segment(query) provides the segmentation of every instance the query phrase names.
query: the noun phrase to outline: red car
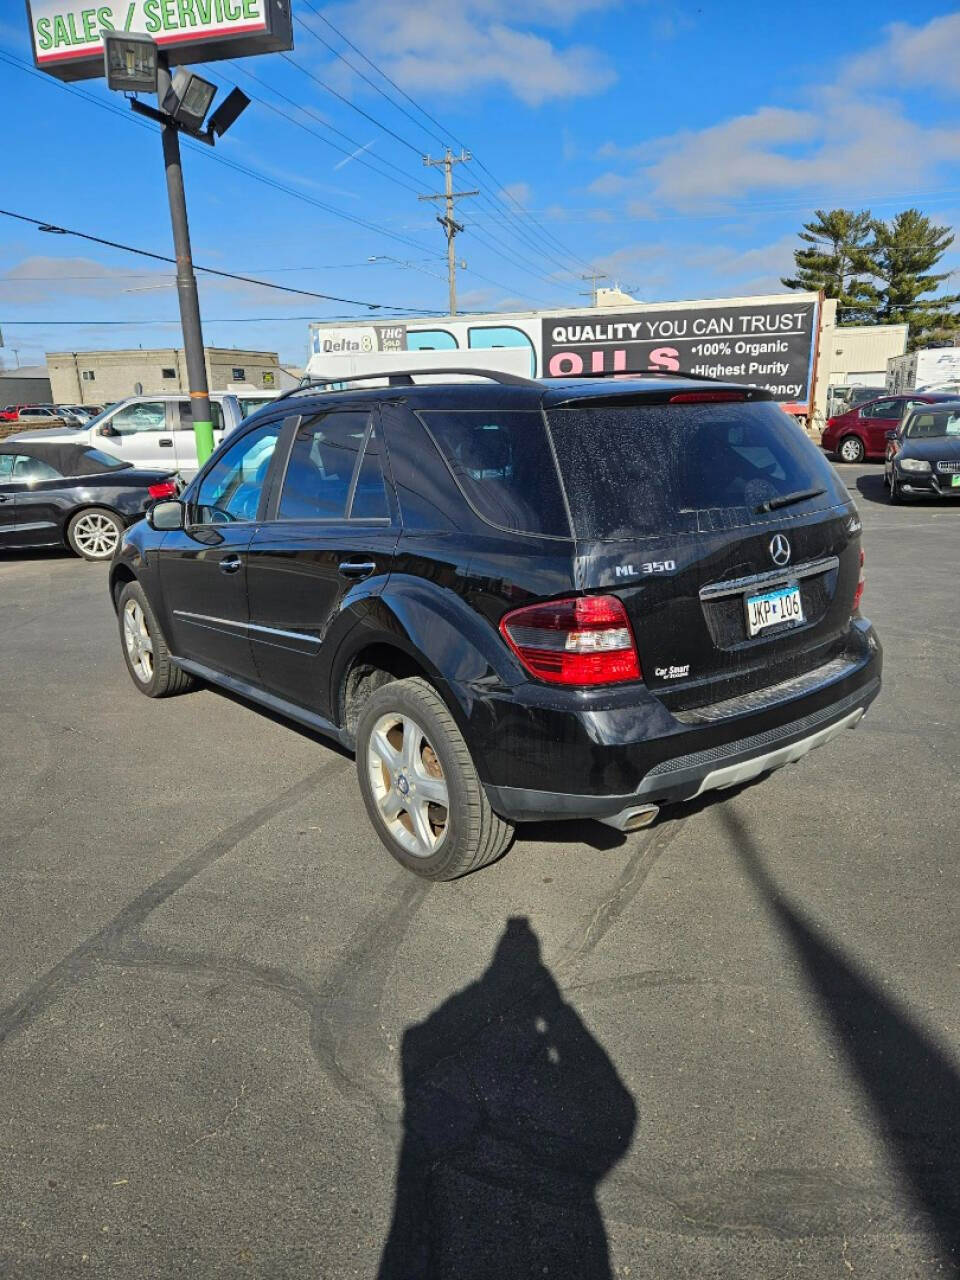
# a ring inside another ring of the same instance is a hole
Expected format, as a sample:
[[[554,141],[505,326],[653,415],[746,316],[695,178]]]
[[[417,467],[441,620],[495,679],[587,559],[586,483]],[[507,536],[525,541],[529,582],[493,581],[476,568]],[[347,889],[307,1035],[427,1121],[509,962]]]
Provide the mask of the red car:
[[[0,421],[11,422],[17,422],[20,410],[27,407],[26,405],[9,405],[0,410]]]
[[[830,418],[822,434],[820,445],[827,453],[843,462],[858,463],[866,459],[884,460],[887,433],[896,429],[905,411],[912,406],[927,403],[934,403],[957,398],[946,394],[913,392],[892,396],[886,396],[862,403],[843,414]]]

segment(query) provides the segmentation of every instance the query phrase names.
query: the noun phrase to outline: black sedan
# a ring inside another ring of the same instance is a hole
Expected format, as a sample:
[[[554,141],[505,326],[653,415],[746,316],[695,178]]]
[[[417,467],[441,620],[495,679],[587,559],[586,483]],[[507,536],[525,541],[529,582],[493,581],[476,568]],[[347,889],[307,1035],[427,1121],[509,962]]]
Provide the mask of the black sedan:
[[[55,441],[0,441],[0,549],[66,545],[86,560],[109,560],[125,527],[141,517],[155,500],[175,496],[179,487],[174,473],[134,469],[131,465],[91,447]]]
[[[918,406],[906,415],[896,431],[888,433],[884,477],[892,504],[914,496],[960,498],[960,399],[945,403]]]

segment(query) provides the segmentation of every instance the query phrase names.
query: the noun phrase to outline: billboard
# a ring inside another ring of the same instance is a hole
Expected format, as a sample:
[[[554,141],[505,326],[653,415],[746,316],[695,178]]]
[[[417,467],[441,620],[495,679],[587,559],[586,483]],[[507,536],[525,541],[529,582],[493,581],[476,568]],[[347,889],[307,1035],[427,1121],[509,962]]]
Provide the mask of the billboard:
[[[602,310],[542,318],[542,370],[548,378],[639,372],[655,369],[694,374],[764,387],[782,404],[795,413],[806,411],[810,402],[818,323],[818,302],[788,300],[759,303],[671,305],[659,309],[646,307],[614,312]]]
[[[527,352],[530,376],[555,378],[641,372],[653,369],[696,374],[763,387],[792,414],[805,415],[811,408],[818,334],[822,319],[817,294],[805,293],[636,306],[607,309],[465,315],[375,323],[316,322],[310,325],[310,349],[313,366],[319,370],[324,358],[345,355],[361,356],[390,351],[475,351],[514,346]]]
[[[26,0],[36,65],[65,82],[104,75],[102,37],[104,31],[131,32],[150,36],[164,50],[171,65],[230,58],[293,48],[291,0],[96,0]]]

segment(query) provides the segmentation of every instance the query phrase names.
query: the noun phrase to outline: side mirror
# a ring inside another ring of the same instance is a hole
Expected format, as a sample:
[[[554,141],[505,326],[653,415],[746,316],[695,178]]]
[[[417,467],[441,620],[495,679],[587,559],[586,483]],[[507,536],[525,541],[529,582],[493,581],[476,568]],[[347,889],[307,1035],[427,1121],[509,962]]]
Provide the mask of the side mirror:
[[[178,500],[163,500],[154,504],[147,513],[147,522],[154,529],[158,531],[169,531],[183,529],[185,524],[185,504]]]
[[[116,437],[120,435],[119,431],[108,423],[101,426],[96,430],[98,434],[103,437]]]

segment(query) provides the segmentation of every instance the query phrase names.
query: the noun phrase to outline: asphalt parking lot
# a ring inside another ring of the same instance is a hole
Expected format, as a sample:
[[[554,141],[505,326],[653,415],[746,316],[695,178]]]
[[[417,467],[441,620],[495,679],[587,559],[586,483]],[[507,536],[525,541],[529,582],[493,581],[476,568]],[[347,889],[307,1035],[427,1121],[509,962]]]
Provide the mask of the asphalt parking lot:
[[[865,606],[885,644],[885,689],[859,729],[770,779],[663,817],[653,829],[625,838],[591,823],[529,827],[499,864],[454,884],[426,885],[396,867],[370,832],[349,759],[304,733],[211,690],[157,703],[136,693],[123,666],[103,568],[57,554],[0,555],[0,754],[4,799],[0,838],[0,1275],[8,1276],[503,1277],[923,1277],[956,1274],[960,1255],[960,781],[960,669],[957,662],[959,505],[886,506],[878,466],[840,468],[861,507],[867,562]]]

